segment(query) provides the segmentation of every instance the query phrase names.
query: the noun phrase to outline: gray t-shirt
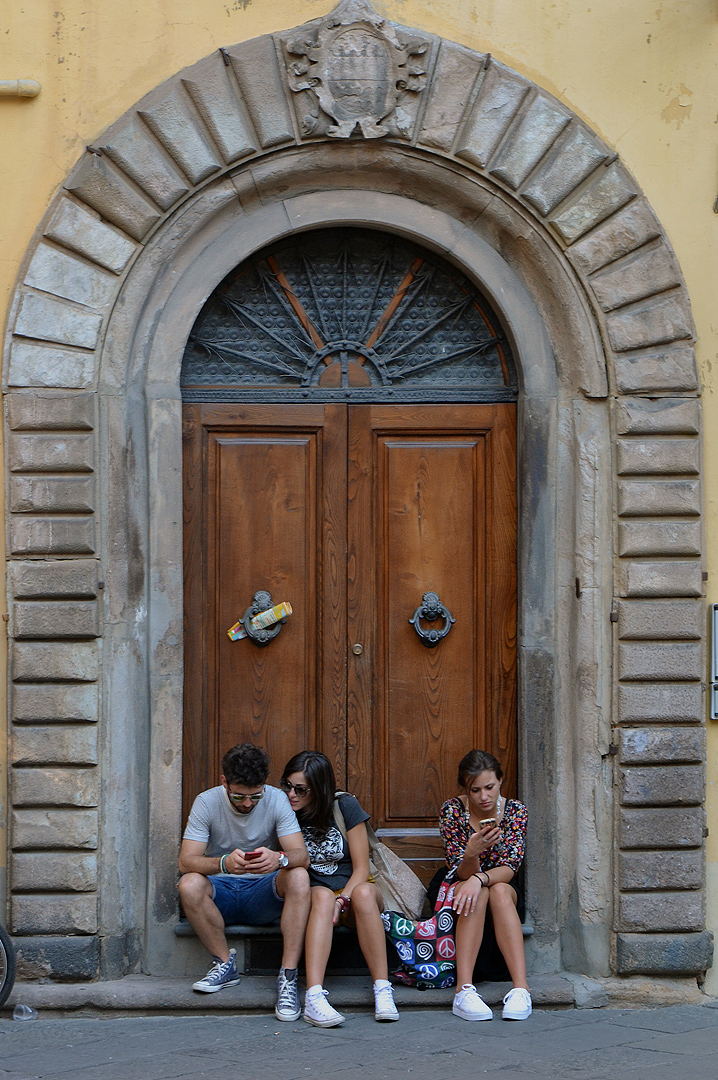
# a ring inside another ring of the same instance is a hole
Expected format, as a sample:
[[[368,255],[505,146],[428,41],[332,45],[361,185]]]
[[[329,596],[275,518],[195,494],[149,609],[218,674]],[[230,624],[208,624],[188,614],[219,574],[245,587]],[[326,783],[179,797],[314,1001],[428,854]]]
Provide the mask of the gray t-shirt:
[[[217,857],[239,848],[243,852],[265,847],[275,850],[281,850],[280,838],[300,832],[298,821],[285,793],[267,784],[263,798],[247,816],[240,814],[231,807],[225,787],[221,785],[200,793],[194,800],[183,838],[207,844],[206,856]],[[252,875],[231,875],[236,876],[256,876]]]

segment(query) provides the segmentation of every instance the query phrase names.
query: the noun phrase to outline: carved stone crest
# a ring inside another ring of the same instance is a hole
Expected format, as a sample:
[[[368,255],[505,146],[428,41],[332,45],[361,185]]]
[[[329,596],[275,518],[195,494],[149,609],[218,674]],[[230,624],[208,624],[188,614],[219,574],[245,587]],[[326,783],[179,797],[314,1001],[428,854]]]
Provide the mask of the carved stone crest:
[[[429,41],[418,38],[401,37],[394,26],[378,15],[366,0],[341,0],[335,10],[317,24],[308,24],[301,33],[286,42],[290,87],[298,95],[297,108],[303,136],[322,135],[346,139],[358,132],[365,138],[376,138],[392,134],[409,138],[413,126],[418,98],[426,83],[426,72],[422,58],[429,48]]]

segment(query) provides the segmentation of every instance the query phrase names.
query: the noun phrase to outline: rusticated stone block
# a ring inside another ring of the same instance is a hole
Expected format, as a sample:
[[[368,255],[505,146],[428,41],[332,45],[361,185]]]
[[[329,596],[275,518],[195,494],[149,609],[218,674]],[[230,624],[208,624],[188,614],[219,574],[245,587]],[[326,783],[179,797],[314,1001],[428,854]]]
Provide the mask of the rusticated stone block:
[[[12,515],[10,521],[10,544],[12,553],[20,556],[47,555],[89,555],[95,552],[95,520],[93,516],[44,517]]]
[[[93,638],[99,636],[100,631],[98,606],[96,601],[17,601],[13,607],[13,633],[16,639],[40,639]]]
[[[170,90],[158,100],[140,110],[140,114],[156,136],[192,183],[196,185],[218,170],[220,166],[211,147],[196,123],[189,104],[180,87],[172,85]]]
[[[624,806],[652,805],[657,806],[686,806],[702,804],[704,792],[704,771],[702,766],[692,765],[673,765],[669,767],[663,766],[622,768],[619,773],[621,801]]]
[[[37,387],[46,388],[59,387],[84,389],[92,385],[95,369],[95,353],[67,349],[57,346],[38,345],[14,339],[11,350],[7,384],[11,387]]]
[[[484,75],[477,98],[457,139],[456,155],[484,169],[527,93],[529,88],[529,82],[493,61]]]
[[[94,478],[81,476],[63,477],[10,476],[10,511],[17,513],[92,513],[94,509]]]
[[[454,43],[442,40],[432,85],[425,92],[428,96],[419,142],[425,146],[450,151],[456,130],[470,97],[478,74],[486,57]]]
[[[696,399],[680,399],[662,398],[656,399],[624,398],[617,399],[615,410],[617,434],[622,435],[698,435],[700,431],[700,402]]]
[[[104,308],[111,300],[117,287],[116,278],[95,266],[41,242],[37,247],[33,256],[25,277],[25,284],[30,286],[96,310]]]
[[[36,339],[49,341],[85,349],[94,349],[97,343],[102,322],[102,316],[72,306],[64,301],[54,299],[49,296],[30,293],[24,293],[16,321],[14,331],[15,335]]]
[[[585,274],[589,274],[635,250],[650,240],[661,235],[661,228],[652,210],[646,201],[641,198],[635,200],[604,223],[589,236],[573,245],[568,252],[569,259]]]
[[[619,974],[686,975],[698,975],[711,965],[713,954],[713,938],[711,932],[705,931],[701,933],[659,934],[617,934],[617,969]]]
[[[700,931],[705,924],[704,899],[702,891],[690,891],[655,894],[627,893],[620,897],[620,921],[622,930],[635,932]]]
[[[12,846],[13,850],[58,849],[74,849],[95,850],[98,845],[98,812],[94,810],[64,809],[18,809],[13,810],[11,832]]]
[[[99,715],[99,686],[95,684],[66,684],[14,685],[12,692],[12,715],[15,723],[47,723],[73,721],[97,722]]]
[[[703,673],[702,645],[698,642],[645,643],[631,642],[619,644],[619,677],[621,681],[681,681],[700,680]]]
[[[80,765],[95,765],[98,761],[98,747],[97,726],[93,724],[77,725],[29,726],[15,725],[12,738],[12,762],[16,766],[65,764]]]
[[[624,684],[618,686],[618,707],[619,721],[626,724],[646,722],[669,723],[701,723],[703,719],[703,692],[700,683]]]
[[[159,219],[160,215],[155,206],[126,181],[124,175],[111,164],[107,158],[88,152],[71,175],[65,186],[82,201],[99,212],[102,217],[116,225],[139,242]]]
[[[17,643],[14,647],[13,680],[17,682],[65,681],[94,682],[99,678],[99,656],[97,644],[93,642],[72,644],[66,643]]]
[[[162,209],[167,211],[189,191],[188,185],[174,165],[162,151],[146,127],[136,115],[125,123],[120,122],[106,138],[101,149]]]
[[[256,131],[264,149],[294,140],[294,131],[286,101],[273,38],[267,34],[226,50]]]
[[[34,852],[13,854],[11,862],[12,886],[14,892],[45,892],[62,891],[87,892],[94,891],[97,886],[97,856],[93,853],[77,853]]]
[[[696,359],[694,350],[684,345],[674,344],[665,349],[639,353],[625,353],[614,356],[614,369],[617,387],[620,393],[689,392],[699,390],[699,383]]]
[[[99,976],[100,958],[100,938],[92,936],[38,936],[29,937],[17,936],[14,941],[17,957],[17,965],[18,977],[25,980],[52,979],[62,982],[81,981],[91,981]]]
[[[91,599],[97,596],[99,563],[95,560],[61,560],[49,562],[33,561],[12,563],[9,571],[12,584],[12,592],[16,600],[23,599],[58,598]]]
[[[45,235],[70,249],[79,253],[116,274],[121,273],[136,249],[136,245],[109,225],[101,221],[85,207],[81,207],[67,199],[61,199],[47,229]]]
[[[620,760],[622,764],[646,765],[652,764],[699,763],[703,760],[705,748],[705,731],[703,727],[642,727],[631,729],[620,729]]]
[[[515,190],[519,188],[557,137],[570,121],[570,113],[554,99],[539,95],[532,99],[513,127],[511,137],[503,144],[489,170]]]
[[[618,512],[621,517],[642,516],[699,516],[701,511],[699,481],[679,480],[633,481],[625,480],[618,483]]]
[[[686,294],[683,288],[652,298],[608,314],[606,322],[611,347],[618,353],[692,338],[694,331]]]
[[[602,309],[606,312],[681,284],[681,275],[676,258],[664,242],[656,245],[642,248],[618,263],[599,271],[591,279],[591,286]]]
[[[703,883],[703,852],[699,849],[694,850],[643,851],[619,852],[619,881],[622,890],[683,889],[699,889]]]
[[[702,604],[698,601],[689,600],[635,601],[620,600],[618,604],[618,633],[621,640],[639,639],[644,640],[700,640],[703,634],[705,618]]]
[[[18,807],[50,805],[58,807],[66,806],[93,807],[98,805],[99,777],[97,768],[46,768],[35,767],[31,768],[14,768],[12,772],[12,788],[13,804]]]
[[[95,934],[98,928],[96,895],[82,895],[25,894],[12,896],[11,905],[11,925],[13,933],[36,934],[60,933]]]
[[[598,141],[594,134],[573,123],[557,141],[523,190],[523,197],[546,216],[601,164],[609,158],[609,152],[606,146]]]
[[[230,84],[227,68],[218,54],[214,54],[193,69],[193,78],[182,79],[184,84],[222,154],[224,161],[228,163],[242,159],[255,151],[256,147],[233,88]]]
[[[45,390],[30,394],[17,392],[6,395],[9,427],[14,431],[47,430],[82,430],[89,431],[94,429],[95,395],[91,393],[66,394],[60,391]]]
[[[629,556],[700,556],[702,544],[700,522],[678,522],[669,520],[644,522],[634,521],[624,521],[619,523],[619,554],[624,557]]]
[[[633,198],[636,193],[636,188],[625,172],[618,164],[614,163],[603,171],[599,170],[575,200],[555,217],[550,220],[565,241],[570,244]]]
[[[702,573],[700,561],[688,562],[674,560],[657,562],[649,561],[625,561],[619,564],[617,572],[618,595],[639,598],[668,597],[700,597],[703,591]]]
[[[698,475],[700,470],[699,445],[698,439],[663,438],[657,439],[635,439],[619,439],[617,447],[617,466],[619,475],[623,476],[633,474],[681,474]]]
[[[90,434],[64,435],[32,434],[17,434],[13,433],[8,440],[8,451],[10,470],[16,472],[92,472],[94,467],[94,435]]]
[[[704,812],[701,806],[691,807],[643,808],[621,808],[619,814],[619,844],[624,849],[639,848],[662,849],[692,847],[700,847],[703,835]]]

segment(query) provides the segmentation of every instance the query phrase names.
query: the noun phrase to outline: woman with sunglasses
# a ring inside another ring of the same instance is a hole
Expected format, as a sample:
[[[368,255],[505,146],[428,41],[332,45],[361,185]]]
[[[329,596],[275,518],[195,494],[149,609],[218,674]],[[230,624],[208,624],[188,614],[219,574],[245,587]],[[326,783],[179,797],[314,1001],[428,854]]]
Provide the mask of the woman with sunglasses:
[[[365,822],[370,818],[352,795],[337,792],[333,768],[326,756],[315,751],[303,751],[292,758],[285,767],[280,786],[286,793],[298,819],[310,857],[311,909],[305,937],[305,959],[307,983],[303,1020],[316,1027],[334,1027],[344,1022],[345,1017],[329,1004],[323,982],[331,947],[334,927],[340,923],[356,928],[359,943],[373,979],[376,1020],[388,1022],[400,1019],[389,982],[384,929],[381,916],[384,906],[381,891],[370,879],[368,835]],[[335,801],[343,820],[345,837],[337,826],[334,814]]]

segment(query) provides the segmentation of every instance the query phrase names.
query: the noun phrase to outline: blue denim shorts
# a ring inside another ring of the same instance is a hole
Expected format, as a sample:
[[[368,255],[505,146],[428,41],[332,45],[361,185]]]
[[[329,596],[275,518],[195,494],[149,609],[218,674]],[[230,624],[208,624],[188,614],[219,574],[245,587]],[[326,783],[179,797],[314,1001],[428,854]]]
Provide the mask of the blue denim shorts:
[[[240,924],[257,925],[265,925],[273,922],[280,918],[283,909],[284,899],[278,895],[276,888],[277,872],[270,874],[246,876],[209,875],[209,879],[213,887],[212,899],[222,915],[226,925]]]

